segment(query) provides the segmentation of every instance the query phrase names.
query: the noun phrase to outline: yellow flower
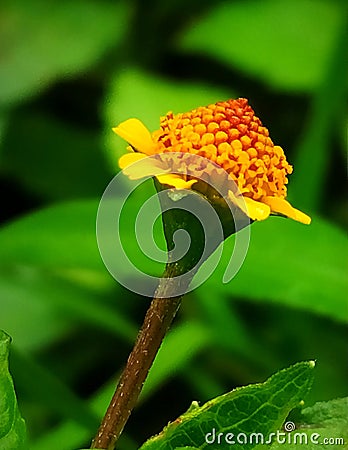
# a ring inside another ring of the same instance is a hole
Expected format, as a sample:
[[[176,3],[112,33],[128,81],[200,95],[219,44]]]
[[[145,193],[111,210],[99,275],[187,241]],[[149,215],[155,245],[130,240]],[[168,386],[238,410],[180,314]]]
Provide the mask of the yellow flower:
[[[122,156],[119,161],[120,168],[133,180],[146,176],[156,176],[159,182],[176,189],[191,189],[200,192],[206,190],[200,181],[203,170],[210,171],[210,177],[216,176],[211,169],[196,163],[195,154],[203,157],[225,170],[236,184],[239,192],[232,188],[228,192],[230,200],[239,206],[253,220],[265,220],[271,213],[280,214],[306,224],[310,224],[311,218],[295,208],[286,200],[287,175],[292,173],[292,167],[287,161],[282,148],[274,144],[267,129],[263,126],[246,99],[241,98],[236,100],[230,100],[195,109],[189,112],[175,115],[171,112],[161,118],[160,129],[151,134],[138,119],[129,119],[112,129],[131,145],[127,148],[132,152]],[[180,160],[172,161],[177,173],[170,173],[172,168],[161,163],[161,155],[171,153],[192,155],[192,161],[186,162],[180,166]],[[155,155],[140,169],[132,163],[151,155]],[[192,168],[196,169],[197,179],[192,174]],[[186,174],[188,165],[190,165],[190,175]]]

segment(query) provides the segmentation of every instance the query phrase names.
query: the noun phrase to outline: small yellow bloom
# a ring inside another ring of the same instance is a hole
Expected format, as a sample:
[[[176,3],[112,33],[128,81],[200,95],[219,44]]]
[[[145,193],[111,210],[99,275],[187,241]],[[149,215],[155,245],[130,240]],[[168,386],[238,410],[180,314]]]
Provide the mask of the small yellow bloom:
[[[205,169],[212,172],[208,175],[214,178],[214,171],[202,166],[201,162],[197,165],[194,155],[198,155],[208,159],[225,170],[238,187],[240,193],[236,194],[235,189],[228,190],[229,199],[239,206],[253,220],[265,220],[271,213],[283,215],[308,225],[311,220],[306,214],[294,208],[285,200],[286,194],[287,175],[292,174],[292,167],[287,161],[282,148],[274,144],[270,137],[267,128],[263,126],[246,99],[241,98],[236,100],[230,100],[195,109],[189,112],[177,114],[170,113],[161,118],[160,129],[151,134],[139,120],[132,118],[115,127],[113,131],[129,143],[131,152],[122,156],[119,161],[120,166],[131,179],[135,179],[150,175],[158,178],[159,182],[177,189],[191,189],[201,192],[205,189],[199,181]],[[192,165],[189,161],[191,176],[187,174],[188,161],[182,164],[176,159],[173,163],[176,173],[171,173],[171,167],[163,167],[160,155],[169,152],[192,154]],[[132,167],[132,163],[152,155],[157,155],[139,170],[136,165]],[[197,178],[191,175],[193,167],[197,174]]]

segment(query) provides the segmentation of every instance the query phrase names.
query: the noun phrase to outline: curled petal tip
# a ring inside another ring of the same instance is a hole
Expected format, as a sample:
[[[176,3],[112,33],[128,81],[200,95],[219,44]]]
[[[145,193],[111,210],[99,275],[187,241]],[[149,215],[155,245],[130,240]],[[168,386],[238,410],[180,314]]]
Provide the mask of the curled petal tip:
[[[310,217],[304,213],[298,210],[296,210],[296,216],[295,220],[304,224],[309,225],[311,222],[311,217]]]
[[[311,224],[311,218],[307,215],[301,211],[293,207],[288,201],[283,198],[276,197],[272,197],[268,196],[263,198],[263,201],[270,206],[272,212],[281,214],[294,220],[300,222],[304,224]]]
[[[238,207],[252,220],[257,221],[261,221],[267,219],[269,216],[271,211],[269,206],[261,202],[256,201],[248,197],[236,196],[229,190],[229,197],[232,202]]]
[[[121,123],[117,126],[112,128],[113,132],[114,132],[129,143],[133,148],[145,154],[150,155],[154,153],[154,144],[150,132],[140,120],[132,118]]]

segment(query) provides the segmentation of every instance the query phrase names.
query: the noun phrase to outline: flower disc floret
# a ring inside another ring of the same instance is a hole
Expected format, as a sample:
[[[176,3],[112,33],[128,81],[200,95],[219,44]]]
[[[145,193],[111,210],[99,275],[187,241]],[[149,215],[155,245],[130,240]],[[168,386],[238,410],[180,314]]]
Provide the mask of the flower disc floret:
[[[156,147],[155,153],[176,152],[187,152],[205,157],[214,162],[226,170],[237,184],[239,189],[242,194],[255,200],[260,200],[264,197],[269,196],[286,197],[287,174],[292,173],[292,168],[288,163],[281,147],[275,145],[269,136],[269,132],[262,124],[260,120],[249,105],[246,99],[222,101],[205,107],[200,107],[189,112],[175,115],[172,112],[161,118],[160,129],[153,133],[152,137]]]

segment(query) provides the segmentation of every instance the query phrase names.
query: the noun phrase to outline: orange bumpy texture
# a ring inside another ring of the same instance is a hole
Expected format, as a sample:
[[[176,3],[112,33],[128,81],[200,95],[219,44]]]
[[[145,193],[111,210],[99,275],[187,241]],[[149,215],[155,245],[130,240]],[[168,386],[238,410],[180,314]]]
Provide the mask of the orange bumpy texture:
[[[113,131],[128,142],[130,153],[120,156],[119,166],[130,179],[137,179],[147,176],[155,176],[161,184],[176,189],[192,189],[209,198],[212,203],[217,201],[214,190],[208,187],[218,185],[227,191],[222,197],[227,197],[252,220],[264,220],[271,214],[280,214],[306,224],[311,222],[310,217],[293,207],[286,199],[287,175],[292,172],[292,167],[287,162],[282,148],[274,144],[269,136],[268,130],[263,125],[245,98],[220,102],[204,107],[199,107],[189,112],[176,114],[169,113],[161,119],[160,129],[152,133],[137,119],[131,118],[118,125]],[[134,164],[142,160],[141,165]],[[166,152],[167,158],[162,157]]]
[[[269,136],[269,132],[262,124],[260,120],[249,105],[247,99],[242,98],[220,102],[204,107],[200,107],[189,112],[177,114],[170,113],[161,118],[160,129],[152,133],[152,138],[156,145],[155,153],[170,152],[186,152],[199,155],[209,159],[225,169],[236,182],[241,193],[246,197],[259,200],[266,196],[286,197],[287,175],[292,172],[292,166],[287,162],[282,148],[274,144]]]

